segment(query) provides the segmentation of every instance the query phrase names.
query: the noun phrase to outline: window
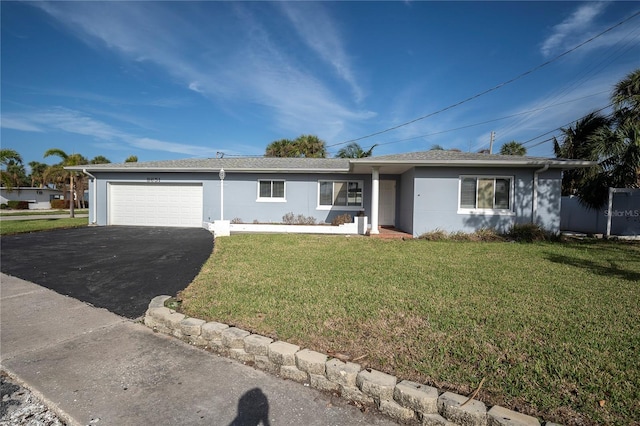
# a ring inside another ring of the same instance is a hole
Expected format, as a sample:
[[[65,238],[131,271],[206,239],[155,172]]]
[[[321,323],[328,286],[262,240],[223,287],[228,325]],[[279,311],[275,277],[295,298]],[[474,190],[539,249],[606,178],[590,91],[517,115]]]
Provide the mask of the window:
[[[472,210],[490,210],[502,212],[511,212],[512,208],[512,183],[513,179],[510,177],[489,177],[461,176],[460,181],[459,207],[465,214]]]
[[[286,201],[285,196],[285,180],[258,180],[258,201],[270,201],[274,202],[276,201],[281,202]]]
[[[363,204],[363,181],[319,181],[319,204],[320,208],[329,208],[333,206],[340,206],[348,208],[362,208]]]

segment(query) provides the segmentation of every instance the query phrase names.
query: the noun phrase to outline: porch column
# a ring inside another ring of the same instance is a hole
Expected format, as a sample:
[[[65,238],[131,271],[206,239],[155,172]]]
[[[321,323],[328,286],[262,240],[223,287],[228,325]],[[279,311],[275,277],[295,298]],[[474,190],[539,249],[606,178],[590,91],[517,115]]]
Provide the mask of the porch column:
[[[371,209],[371,234],[379,234],[379,227],[378,229],[379,218],[379,167],[372,167],[372,178]]]

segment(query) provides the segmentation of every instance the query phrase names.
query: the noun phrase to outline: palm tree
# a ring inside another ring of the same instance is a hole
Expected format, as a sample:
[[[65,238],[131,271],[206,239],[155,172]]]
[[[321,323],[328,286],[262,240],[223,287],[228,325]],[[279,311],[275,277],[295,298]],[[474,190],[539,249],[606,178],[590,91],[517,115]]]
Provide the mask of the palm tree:
[[[281,139],[272,142],[266,147],[265,156],[268,157],[294,157],[295,151],[295,146],[294,142],[288,139]]]
[[[574,159],[578,159],[590,161],[598,161],[599,155],[595,149],[591,137],[599,129],[609,126],[610,120],[607,118],[597,113],[590,113],[576,122],[573,126],[561,129],[563,136],[561,141],[554,137],[554,153],[557,158]],[[600,171],[596,168],[583,168],[564,171],[562,179],[562,195],[577,195],[582,187],[588,179],[590,179]]]
[[[611,97],[615,110],[633,120],[637,120],[640,115],[640,68],[628,74],[626,78],[619,82],[615,87]]]
[[[265,154],[266,157],[290,157],[322,158],[326,157],[326,143],[316,136],[312,135],[302,135],[292,141],[288,139],[282,139],[272,142],[266,147]]]
[[[17,151],[10,149],[0,149],[0,164],[2,168],[0,171],[0,176],[2,184],[10,191],[15,187],[23,186],[26,180],[26,176],[22,162],[22,157]]]
[[[83,198],[84,192],[84,179],[81,173],[65,170],[63,167],[80,165],[88,163],[87,159],[80,154],[76,153],[69,155],[60,149],[54,148],[46,151],[43,157],[55,156],[60,157],[62,161],[61,162],[56,170],[57,175],[62,175],[65,183],[67,178],[69,179],[69,186],[70,200],[69,204],[70,208],[70,217],[74,217],[74,208],[77,200],[79,208],[80,204],[80,199]],[[80,197],[77,196],[76,188],[74,188],[74,178],[78,181],[78,186],[82,192]],[[66,190],[65,192],[65,199],[66,197]]]
[[[107,158],[101,155],[99,155],[90,160],[89,164],[107,164],[112,162]]]
[[[563,176],[563,195],[576,193],[583,204],[591,208],[598,209],[606,203],[608,196],[608,188],[613,187],[640,188],[640,69],[632,72],[615,86],[610,98],[615,109],[610,119],[596,114],[591,114],[576,123],[575,128],[562,129],[565,138],[561,144],[554,138],[554,150],[557,157],[585,159],[599,162],[596,167],[589,169],[581,169],[565,172]]]
[[[371,157],[373,150],[377,145],[377,144],[372,145],[369,150],[365,151],[362,148],[358,143],[353,142],[340,149],[336,155],[337,158],[362,158]]]
[[[314,158],[325,158],[327,153],[326,150],[326,146],[325,142],[318,137],[314,135],[300,135],[294,142],[296,145],[297,153],[299,157]]]
[[[28,163],[31,170],[29,177],[31,181],[31,187],[37,187],[44,188],[48,182],[45,179],[45,173],[48,167],[49,167],[46,163],[42,163],[37,161],[32,161]]]
[[[503,144],[500,150],[500,155],[505,155],[522,156],[526,155],[527,149],[521,143],[514,141],[510,141],[510,142]]]

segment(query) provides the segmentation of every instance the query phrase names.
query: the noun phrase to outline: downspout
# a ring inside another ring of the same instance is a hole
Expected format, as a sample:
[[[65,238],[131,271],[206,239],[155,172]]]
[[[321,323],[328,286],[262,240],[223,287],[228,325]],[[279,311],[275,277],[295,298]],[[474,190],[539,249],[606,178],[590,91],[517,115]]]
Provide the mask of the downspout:
[[[538,196],[538,175],[547,171],[550,165],[547,163],[540,169],[534,171],[533,187],[532,208],[532,218],[531,223],[536,225],[537,218]]]
[[[91,209],[93,214],[93,219],[90,223],[94,225],[97,224],[97,179],[85,169],[83,169],[83,173],[90,177],[92,179],[93,183],[93,196],[94,194],[93,204]]]

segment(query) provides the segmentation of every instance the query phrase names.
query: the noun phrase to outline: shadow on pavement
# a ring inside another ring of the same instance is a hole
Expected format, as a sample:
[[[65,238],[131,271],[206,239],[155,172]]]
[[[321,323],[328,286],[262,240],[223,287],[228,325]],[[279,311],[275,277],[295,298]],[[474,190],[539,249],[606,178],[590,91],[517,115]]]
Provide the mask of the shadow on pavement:
[[[238,403],[238,413],[236,418],[231,422],[229,426],[257,426],[261,424],[264,426],[270,426],[269,415],[269,405],[267,397],[260,388],[253,388],[242,395]]]

